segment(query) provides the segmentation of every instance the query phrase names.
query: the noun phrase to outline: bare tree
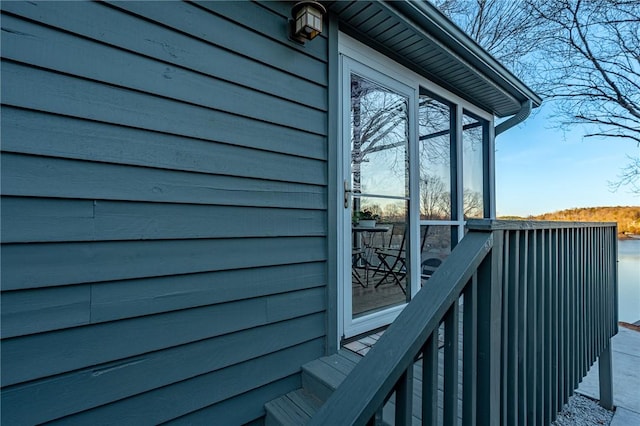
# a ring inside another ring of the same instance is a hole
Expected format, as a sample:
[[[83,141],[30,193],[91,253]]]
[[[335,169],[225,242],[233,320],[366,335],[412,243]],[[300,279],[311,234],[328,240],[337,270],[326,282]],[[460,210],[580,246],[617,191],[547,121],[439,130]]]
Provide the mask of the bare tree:
[[[367,157],[375,153],[385,153],[391,169],[398,168],[400,174],[406,173],[406,164],[407,125],[406,121],[407,107],[407,99],[361,77],[353,77],[351,85],[352,141],[352,159],[354,192],[361,193],[362,164],[368,161]]]
[[[530,60],[534,54],[538,51],[540,40],[545,37],[546,28],[542,25],[539,19],[535,19],[528,2],[517,0],[431,0],[440,10],[457,24],[462,30],[520,78],[529,83],[537,90],[536,84],[536,61]]]
[[[469,35],[533,88],[555,107],[556,123],[565,129],[569,126],[579,124],[585,129],[584,137],[597,137],[632,140],[640,144],[640,0],[532,0],[514,1],[492,0],[431,0]],[[628,186],[633,192],[640,193],[640,158],[632,158],[613,187]]]
[[[554,100],[563,120],[563,124],[583,124],[589,127],[585,137],[599,136],[610,138],[625,138],[640,143],[640,0],[556,0],[544,2],[528,0],[531,9],[537,18],[543,20],[549,28],[548,38],[543,45],[546,67],[538,79],[545,83],[545,96]]]
[[[420,185],[421,196],[420,199],[420,211],[422,219],[429,219],[433,220],[442,219],[446,220],[451,219],[450,197],[451,195],[442,179],[438,176],[425,173],[421,174]]]
[[[483,206],[484,206],[482,194],[480,192],[468,190],[465,190],[463,197],[463,211],[465,219],[474,218],[483,218]]]
[[[618,177],[618,180],[614,182],[610,182],[610,187],[614,190],[616,190],[623,186],[628,186],[633,193],[640,194],[640,158],[635,158],[628,156],[629,163],[622,169]]]

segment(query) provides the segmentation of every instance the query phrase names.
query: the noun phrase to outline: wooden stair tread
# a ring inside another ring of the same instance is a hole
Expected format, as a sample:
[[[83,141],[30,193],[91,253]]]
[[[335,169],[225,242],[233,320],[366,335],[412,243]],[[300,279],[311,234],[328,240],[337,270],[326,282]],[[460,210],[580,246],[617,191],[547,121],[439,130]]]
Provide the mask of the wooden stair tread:
[[[347,350],[340,350],[338,353],[311,361],[302,367],[302,388],[288,393],[265,404],[266,415],[264,423],[268,426],[289,426],[306,424],[313,415],[353,369],[361,357]]]

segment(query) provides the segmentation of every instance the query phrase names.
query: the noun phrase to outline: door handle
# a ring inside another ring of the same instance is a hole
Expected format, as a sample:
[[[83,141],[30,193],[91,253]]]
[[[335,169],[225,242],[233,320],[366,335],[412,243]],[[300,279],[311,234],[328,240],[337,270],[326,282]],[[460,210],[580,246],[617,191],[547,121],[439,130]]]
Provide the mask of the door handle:
[[[350,183],[348,180],[344,180],[344,208],[349,208],[352,190],[351,191]]]

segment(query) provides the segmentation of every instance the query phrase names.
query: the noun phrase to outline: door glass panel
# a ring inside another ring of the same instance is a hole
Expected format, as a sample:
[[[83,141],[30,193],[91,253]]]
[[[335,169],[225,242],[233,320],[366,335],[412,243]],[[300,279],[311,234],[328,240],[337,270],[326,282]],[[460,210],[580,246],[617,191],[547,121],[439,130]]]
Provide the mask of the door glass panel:
[[[452,106],[434,98],[421,88],[419,100],[419,120],[420,208],[420,218],[424,220],[452,220],[451,164]]]
[[[408,281],[407,272],[408,261],[407,254],[407,231],[408,204],[406,200],[397,200],[385,198],[365,197],[355,197],[352,212],[352,306],[353,319],[394,306],[404,304],[407,300],[406,290]],[[364,222],[372,215],[377,223],[374,224]],[[366,220],[361,218],[367,216]]]
[[[408,196],[408,99],[376,83],[352,73],[351,80],[351,141],[352,163],[352,187],[355,193],[389,196],[404,197]]]
[[[487,122],[476,118],[464,113],[462,118],[463,130],[462,136],[463,162],[463,202],[464,216],[465,220],[471,218],[484,218],[484,198],[483,194],[484,182],[483,162],[484,130]]]
[[[350,99],[352,211],[351,245],[352,251],[352,318],[357,318],[387,309],[407,302],[408,268],[407,244],[408,204],[409,188],[408,184],[409,100],[407,96],[398,93],[383,85],[356,74],[350,74],[351,95]],[[376,219],[375,225],[366,221]]]

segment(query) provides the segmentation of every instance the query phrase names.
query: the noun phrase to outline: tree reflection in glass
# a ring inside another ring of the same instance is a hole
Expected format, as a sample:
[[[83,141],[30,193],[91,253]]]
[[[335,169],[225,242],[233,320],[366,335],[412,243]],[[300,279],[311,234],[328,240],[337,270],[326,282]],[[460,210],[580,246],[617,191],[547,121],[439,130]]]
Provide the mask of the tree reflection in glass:
[[[420,214],[422,220],[452,220],[451,179],[451,151],[452,105],[436,99],[421,87],[419,101],[419,108],[420,172]]]
[[[352,182],[354,194],[363,194],[402,197],[408,197],[408,98],[358,75],[352,73],[351,80]]]
[[[398,269],[404,264],[398,261],[385,265],[380,262],[379,250],[390,249],[391,243],[403,245],[408,219],[409,194],[408,175],[409,110],[409,98],[381,84],[351,73],[351,112],[351,160],[353,200],[352,209],[352,261],[352,314],[354,318],[379,311],[408,302],[406,289],[409,284],[406,272]],[[377,219],[375,231],[361,227],[356,219],[361,217],[365,212]],[[385,268],[397,268],[393,274]],[[396,250],[396,259],[398,257],[400,245]]]
[[[471,116],[465,112],[462,117],[463,125],[462,143],[463,155],[463,208],[465,220],[469,218],[480,218],[484,217],[484,201],[483,192],[484,184],[483,161],[483,150],[485,133],[486,121]]]

